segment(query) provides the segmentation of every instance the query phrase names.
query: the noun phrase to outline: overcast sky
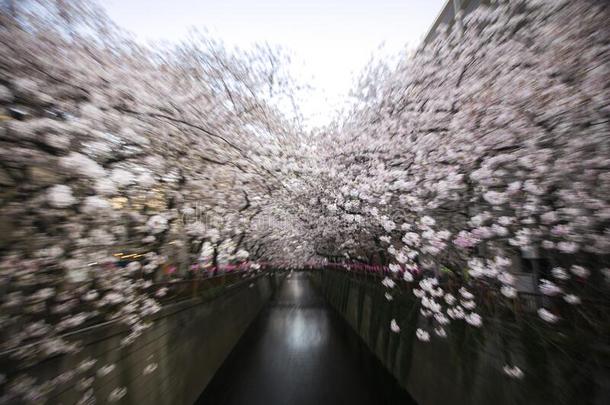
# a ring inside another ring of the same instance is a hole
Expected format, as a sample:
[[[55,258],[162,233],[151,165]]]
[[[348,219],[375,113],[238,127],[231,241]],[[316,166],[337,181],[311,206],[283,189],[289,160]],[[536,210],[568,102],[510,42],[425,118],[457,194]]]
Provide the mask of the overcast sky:
[[[336,109],[341,106],[353,84],[353,80],[381,44],[385,43],[383,52],[393,54],[418,45],[440,11],[446,0],[188,0],[101,0],[109,14],[118,24],[127,29],[143,40],[177,40],[184,37],[190,27],[207,28],[212,34],[224,40],[226,44],[247,47],[254,42],[267,42],[280,45],[291,52],[293,60],[293,74],[300,80],[316,88],[300,106],[310,125],[321,125],[328,122]]]

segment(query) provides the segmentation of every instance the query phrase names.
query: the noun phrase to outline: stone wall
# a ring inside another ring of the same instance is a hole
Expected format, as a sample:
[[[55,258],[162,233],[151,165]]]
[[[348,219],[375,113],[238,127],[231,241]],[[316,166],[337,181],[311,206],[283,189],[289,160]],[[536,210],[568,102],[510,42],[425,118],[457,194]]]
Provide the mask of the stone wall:
[[[131,345],[123,347],[119,344],[127,330],[112,322],[80,331],[78,338],[85,348],[75,356],[62,356],[51,359],[42,365],[37,365],[32,374],[44,379],[46,373],[56,375],[58,367],[69,377],[85,359],[97,359],[94,369],[106,364],[115,364],[114,369],[105,376],[96,378],[93,387],[97,403],[106,403],[113,390],[122,387],[126,388],[126,394],[116,403],[153,405],[157,404],[190,405],[196,400],[247,328],[268,300],[279,282],[278,276],[263,273],[254,280],[248,279],[216,291],[206,296],[189,299],[165,306],[149,329]],[[79,380],[72,378],[63,385],[55,388],[48,403],[61,404],[74,404],[83,396]]]
[[[420,405],[452,404],[457,405],[488,404],[603,404],[610,396],[609,347],[564,347],[560,351],[549,345],[541,330],[536,329],[534,320],[524,319],[511,323],[490,320],[482,329],[467,328],[461,323],[453,323],[445,340],[433,336],[427,344],[416,339],[414,331],[426,321],[420,314],[417,304],[411,293],[395,294],[394,300],[388,302],[383,295],[385,291],[377,277],[353,275],[343,271],[327,270],[311,272],[314,282],[336,310],[340,313],[399,382]],[[503,368],[507,361],[507,356],[512,356],[513,362],[521,365],[526,376],[520,380],[511,379],[504,375]],[[389,330],[392,317],[397,320],[402,330],[397,334]]]

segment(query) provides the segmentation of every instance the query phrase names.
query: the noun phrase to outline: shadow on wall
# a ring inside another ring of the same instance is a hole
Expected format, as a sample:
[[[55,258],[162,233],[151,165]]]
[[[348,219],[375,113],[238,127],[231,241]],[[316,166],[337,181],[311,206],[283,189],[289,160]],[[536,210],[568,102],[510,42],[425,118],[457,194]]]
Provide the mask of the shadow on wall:
[[[608,346],[602,343],[593,344],[586,337],[578,338],[571,344],[558,345],[557,339],[565,339],[560,334],[538,328],[535,316],[509,321],[499,317],[488,320],[485,328],[468,328],[463,322],[451,322],[446,339],[432,337],[428,343],[419,342],[414,331],[428,320],[420,315],[418,303],[412,294],[402,294],[390,302],[384,297],[385,291],[378,280],[364,280],[340,270],[314,271],[313,278],[330,302],[357,332],[376,355],[420,405],[450,404],[566,404],[603,404],[610,395],[610,374],[608,368]],[[524,375],[523,379],[511,379],[502,371],[508,359],[523,366]],[[401,326],[400,333],[392,333],[390,323],[394,317]]]
[[[205,296],[186,299],[163,307],[150,327],[131,345],[122,345],[121,341],[128,332],[126,327],[111,322],[80,331],[76,337],[83,344],[83,349],[75,356],[64,355],[52,358],[29,371],[32,375],[42,380],[49,376],[60,374],[65,377],[63,384],[56,384],[53,388],[47,403],[76,403],[83,395],[83,385],[88,379],[89,375],[99,369],[92,388],[92,396],[101,402],[109,401],[117,404],[178,405],[191,405],[218,369],[248,326],[268,300],[278,282],[273,274],[265,273],[256,278],[241,281],[224,288],[220,288]],[[96,359],[95,367],[85,367],[92,359]]]

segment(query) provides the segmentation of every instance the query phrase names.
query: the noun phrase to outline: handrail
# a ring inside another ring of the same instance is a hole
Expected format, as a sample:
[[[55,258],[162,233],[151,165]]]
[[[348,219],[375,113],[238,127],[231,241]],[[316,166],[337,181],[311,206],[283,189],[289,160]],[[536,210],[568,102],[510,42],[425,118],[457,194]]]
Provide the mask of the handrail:
[[[367,279],[370,277],[376,279],[381,279],[389,275],[394,274],[385,267],[380,271],[357,269],[359,268],[351,269],[344,265],[337,265],[335,266],[326,266],[330,270],[337,271],[357,276],[363,276]],[[519,297],[524,299],[524,301],[533,301],[538,302],[549,297],[539,292],[518,291],[517,293]],[[583,303],[595,305],[602,307],[610,307],[610,302],[607,300],[603,300],[587,297],[581,297]],[[398,288],[403,289],[408,289],[413,287],[412,283],[407,282],[398,277],[394,279]],[[443,281],[439,281],[440,286],[444,285]],[[483,287],[479,287],[480,290]]]
[[[209,288],[201,289],[197,289],[199,282],[212,281],[219,280],[226,281],[226,275],[243,275],[252,274],[252,277],[246,279],[241,277],[229,284],[224,283],[212,287],[221,287],[223,293],[241,284],[255,280],[263,276],[270,274],[270,271],[265,271],[255,274],[251,272],[244,271],[242,272],[234,272],[221,274],[205,278],[186,280],[179,280],[162,282],[153,284],[159,286],[170,284],[179,285],[195,286],[195,292],[203,293],[210,290]],[[59,338],[66,338],[89,332],[115,324],[119,324],[123,317],[115,319],[87,324],[74,330],[58,335]],[[172,299],[160,300],[161,307],[161,311],[166,311],[173,306],[187,301],[201,297],[200,293],[187,296],[179,295],[174,297],[181,297],[184,299]],[[0,352],[0,359],[8,357],[13,353],[24,348],[35,347],[42,342],[38,340],[18,347],[5,350]],[[158,319],[164,316],[159,316],[151,315],[150,319]],[[50,360],[55,355],[42,361]],[[128,328],[126,327],[119,333],[122,333]],[[61,352],[57,356],[62,356]]]

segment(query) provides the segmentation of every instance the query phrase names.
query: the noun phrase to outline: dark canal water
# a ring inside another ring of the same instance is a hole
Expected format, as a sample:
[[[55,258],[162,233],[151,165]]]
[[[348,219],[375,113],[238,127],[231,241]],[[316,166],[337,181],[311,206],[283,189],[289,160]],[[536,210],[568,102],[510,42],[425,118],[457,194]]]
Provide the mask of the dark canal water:
[[[200,405],[373,405],[393,404],[410,405],[416,404],[385,369],[343,319],[336,313],[316,290],[305,273],[295,273],[285,280],[275,296],[246,332],[196,403]]]

